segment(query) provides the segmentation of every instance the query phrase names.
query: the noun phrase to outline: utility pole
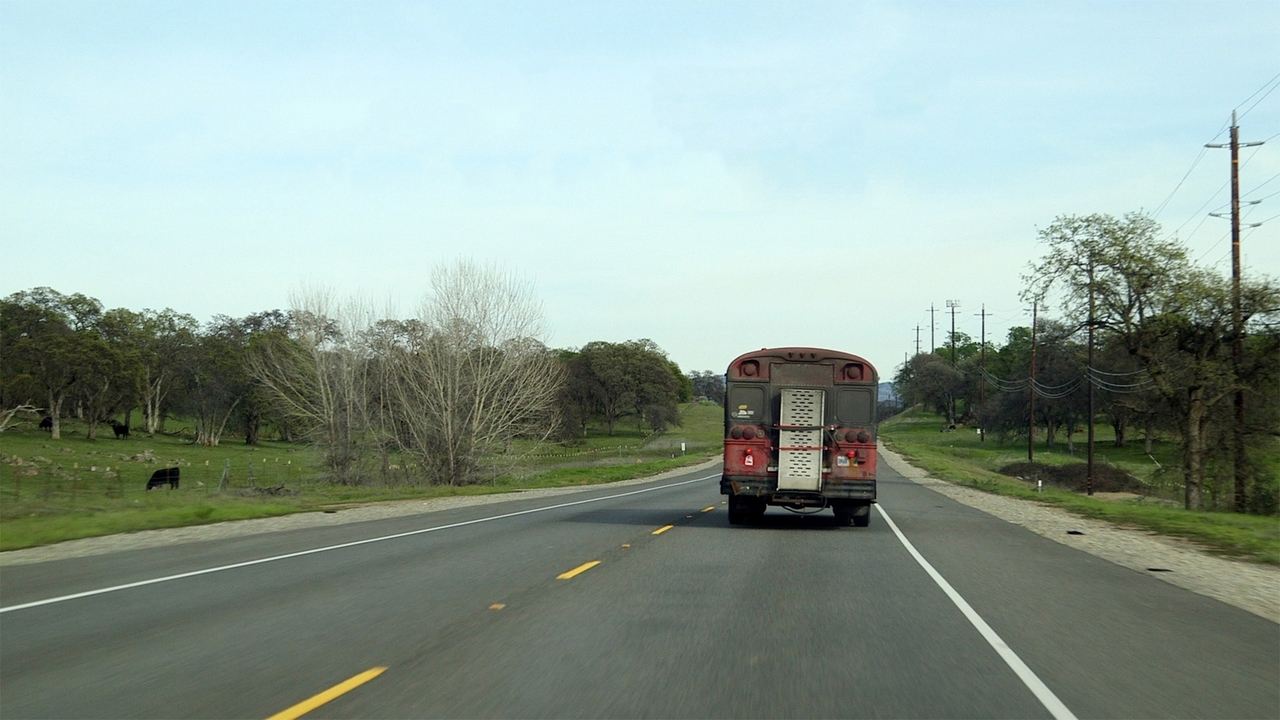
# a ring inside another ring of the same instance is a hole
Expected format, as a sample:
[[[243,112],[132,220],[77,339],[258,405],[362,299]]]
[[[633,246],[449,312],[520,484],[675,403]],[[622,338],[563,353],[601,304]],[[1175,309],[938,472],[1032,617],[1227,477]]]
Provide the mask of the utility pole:
[[[1242,363],[1244,329],[1242,319],[1240,291],[1241,270],[1240,247],[1239,151],[1240,147],[1260,146],[1263,142],[1240,143],[1236,113],[1233,109],[1229,144],[1205,144],[1209,148],[1230,148],[1231,162],[1231,214],[1232,260],[1232,307],[1233,335],[1232,352],[1233,368],[1238,384]],[[1234,458],[1234,509],[1238,512],[1244,512],[1247,506],[1247,482],[1248,468],[1244,442],[1245,413],[1243,388],[1238,387],[1234,399],[1234,424],[1232,441]],[[1223,215],[1214,213],[1218,218]]]
[[[1028,429],[1028,443],[1027,450],[1029,463],[1034,463],[1034,431],[1035,387],[1036,365],[1038,300],[1033,300],[1032,338],[1029,373],[1030,381],[1028,386],[1029,398]]]
[[[934,332],[936,325],[934,318],[935,308],[932,302],[929,309],[930,315],[930,353],[932,354],[935,350],[935,343]]]
[[[1094,370],[1095,297],[1094,292],[1094,263],[1092,251],[1090,251],[1088,270],[1089,313],[1088,318],[1088,354],[1086,374],[1086,378],[1088,385],[1087,394],[1087,453],[1086,494],[1092,496],[1094,492],[1094,434],[1095,404],[1094,387],[1092,374]]]
[[[985,317],[992,315],[985,312],[985,303],[983,303],[981,312],[978,314],[981,319],[980,352],[980,376],[978,391],[979,389],[979,407],[981,408],[985,402],[985,386],[986,382],[985,371]],[[985,442],[985,428],[979,428],[980,442]]]
[[[956,367],[955,326],[955,314],[959,305],[959,301],[946,300],[945,305],[950,310],[951,316],[950,347],[950,360],[954,370]],[[955,393],[947,393],[950,395],[948,423],[950,427],[954,428],[957,422]]]
[[[956,367],[955,329],[955,314],[960,305],[959,301],[947,300],[945,303],[947,308],[951,311],[951,327],[950,340],[951,362],[952,366]]]
[[[918,324],[915,327],[916,338],[915,341],[915,351],[916,355],[920,355],[920,334],[921,328]]]

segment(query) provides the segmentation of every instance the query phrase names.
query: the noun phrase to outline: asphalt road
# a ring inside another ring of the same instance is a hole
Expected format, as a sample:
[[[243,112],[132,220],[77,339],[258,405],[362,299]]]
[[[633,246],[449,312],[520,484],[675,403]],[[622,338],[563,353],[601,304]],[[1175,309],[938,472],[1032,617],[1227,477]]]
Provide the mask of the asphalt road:
[[[0,717],[258,717],[298,715],[318,693],[312,717],[1081,717],[1280,718],[1280,625],[1058,544],[903,480],[881,462],[881,510],[868,529],[837,528],[829,512],[803,518],[772,508],[758,527],[729,527],[715,476],[707,472],[652,483],[347,525],[4,568],[0,572]]]

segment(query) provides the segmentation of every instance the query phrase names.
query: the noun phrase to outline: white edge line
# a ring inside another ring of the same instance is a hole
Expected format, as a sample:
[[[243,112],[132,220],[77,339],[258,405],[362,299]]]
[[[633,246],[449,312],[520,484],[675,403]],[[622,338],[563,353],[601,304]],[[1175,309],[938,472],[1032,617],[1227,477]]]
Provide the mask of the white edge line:
[[[670,484],[605,496],[547,506],[399,533],[360,540],[220,566],[117,585],[0,608],[0,614],[37,607],[134,588],[304,556],[341,549],[493,521],[591,503],[636,495],[685,485],[720,477],[716,474]]]
[[[876,509],[903,545],[917,562],[935,582],[982,636],[1056,720],[1076,720],[1076,716],[1065,705],[999,636],[950,584],[917,550],[888,515],[881,505],[877,504]]]

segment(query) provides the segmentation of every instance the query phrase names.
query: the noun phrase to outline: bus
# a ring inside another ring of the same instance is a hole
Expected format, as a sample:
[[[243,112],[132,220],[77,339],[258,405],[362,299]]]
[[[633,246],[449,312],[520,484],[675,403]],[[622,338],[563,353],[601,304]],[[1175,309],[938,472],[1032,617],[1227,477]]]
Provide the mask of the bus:
[[[867,527],[876,497],[877,372],[870,362],[851,353],[810,347],[765,348],[740,355],[729,364],[726,375],[724,459],[720,490],[728,497],[729,523],[738,525],[760,520],[769,504],[807,515],[831,508],[838,524]]]

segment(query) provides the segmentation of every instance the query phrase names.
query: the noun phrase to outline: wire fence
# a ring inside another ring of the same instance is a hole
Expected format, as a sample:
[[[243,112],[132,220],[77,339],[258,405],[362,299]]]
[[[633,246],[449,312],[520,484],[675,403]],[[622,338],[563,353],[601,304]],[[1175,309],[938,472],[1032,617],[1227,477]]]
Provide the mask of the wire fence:
[[[64,465],[37,456],[29,459],[13,456],[0,465],[0,517],[10,518],[23,515],[72,510],[91,510],[154,501],[161,497],[176,494],[188,501],[194,496],[227,493],[250,495],[284,494],[285,489],[314,476],[314,469],[294,464],[292,457],[257,458],[235,461],[193,463],[188,461],[164,462],[125,462],[109,465],[72,463]],[[170,481],[171,476],[157,472],[177,469],[176,480]]]

